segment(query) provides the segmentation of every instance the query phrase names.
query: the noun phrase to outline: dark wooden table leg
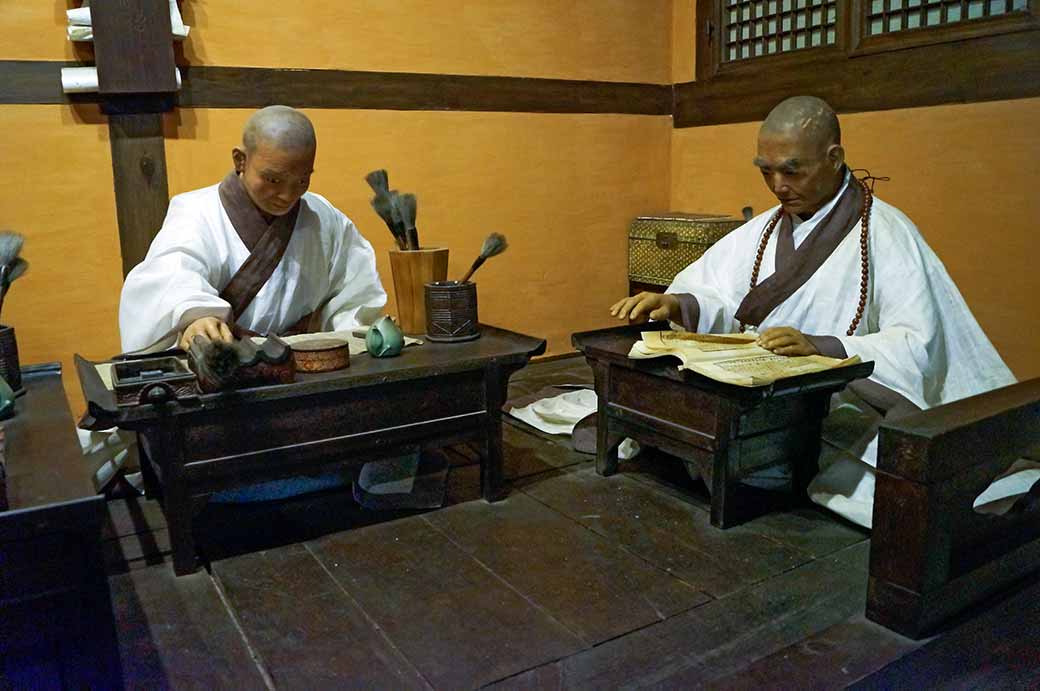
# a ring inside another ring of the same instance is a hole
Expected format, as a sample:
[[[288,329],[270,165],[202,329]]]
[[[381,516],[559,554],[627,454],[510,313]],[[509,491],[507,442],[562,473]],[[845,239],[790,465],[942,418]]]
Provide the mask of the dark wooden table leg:
[[[480,475],[482,496],[487,501],[492,502],[504,498],[503,481],[502,407],[505,403],[509,378],[518,367],[506,369],[494,362],[485,367],[485,388],[487,419],[485,423]]]
[[[729,467],[731,462],[729,448],[724,448],[717,451],[712,477],[710,519],[710,524],[721,529],[731,526],[734,522],[733,512],[734,508],[732,498],[733,488],[730,479]]]
[[[490,415],[485,432],[481,465],[481,482],[482,496],[486,501],[493,502],[503,498],[503,459],[502,426],[501,415]]]
[[[614,434],[610,434],[608,417],[605,410],[601,409],[597,416],[597,432],[596,465],[597,473],[602,476],[609,476],[617,473],[619,462],[619,447],[624,438]]]
[[[609,420],[607,410],[610,369],[609,364],[587,357],[587,361],[593,370],[597,399],[597,421],[596,468],[599,475],[608,476],[615,474],[618,469],[618,450],[623,437],[610,433]]]
[[[144,484],[144,493],[146,499],[155,499],[161,495],[161,488],[153,464],[153,459],[146,447],[143,434],[138,433],[138,441],[137,445],[139,462]]]
[[[790,465],[792,476],[791,490],[799,500],[808,500],[807,491],[809,485],[819,471],[819,457],[821,450],[821,430],[824,417],[828,414],[831,397],[831,393],[815,394],[810,406],[810,417],[804,426],[803,444],[798,452],[797,457],[791,459]]]
[[[718,407],[718,413],[715,425],[715,436],[718,446],[714,454],[712,474],[710,524],[719,528],[725,528],[736,524],[740,520],[736,514],[739,507],[739,502],[736,496],[740,465],[741,444],[732,442],[741,412],[737,406],[728,401],[721,401]]]
[[[187,484],[180,471],[171,469],[170,478],[166,484],[164,508],[168,525],[175,574],[179,576],[193,573],[198,570],[196,552],[192,526],[194,512]]]
[[[175,418],[166,418],[153,438],[157,437],[157,446],[154,461],[158,463],[162,470],[163,509],[167,522],[172,552],[174,571],[177,576],[187,575],[197,571],[196,549],[192,529],[193,517],[194,513],[188,481],[184,471],[184,452],[181,442],[181,429]]]

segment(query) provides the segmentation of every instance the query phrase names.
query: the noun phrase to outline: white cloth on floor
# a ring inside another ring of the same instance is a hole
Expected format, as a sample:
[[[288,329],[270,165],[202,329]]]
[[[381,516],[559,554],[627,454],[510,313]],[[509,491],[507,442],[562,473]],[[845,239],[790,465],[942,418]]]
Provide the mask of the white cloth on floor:
[[[509,414],[539,430],[550,434],[571,435],[577,422],[597,411],[598,401],[596,393],[588,389],[577,389],[553,397],[541,399],[523,407],[514,407],[509,410]],[[619,458],[626,460],[636,457],[640,450],[638,443],[627,438],[621,442],[618,453]]]

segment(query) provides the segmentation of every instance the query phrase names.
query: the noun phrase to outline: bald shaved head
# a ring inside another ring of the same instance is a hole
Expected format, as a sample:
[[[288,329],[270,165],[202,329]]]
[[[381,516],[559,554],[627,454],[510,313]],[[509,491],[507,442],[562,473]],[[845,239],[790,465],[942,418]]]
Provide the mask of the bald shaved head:
[[[788,98],[773,108],[760,128],[758,138],[758,154],[753,162],[761,171],[767,185],[788,213],[807,219],[835,195],[842,185],[845,174],[844,151],[841,145],[840,127],[833,109],[821,99],[809,95]]]
[[[259,110],[250,117],[244,128],[242,141],[244,150],[248,153],[254,152],[259,144],[264,143],[282,151],[298,151],[316,148],[316,138],[313,126],[307,116],[291,107],[280,105],[273,105]]]
[[[772,109],[761,126],[761,133],[802,137],[823,151],[832,144],[841,144],[840,126],[836,115],[832,108],[823,100],[812,96],[797,96],[786,99]]]
[[[289,212],[308,189],[316,155],[316,136],[310,120],[302,113],[290,107],[277,105],[264,108],[251,115],[244,128],[241,148],[235,147],[232,151],[234,168],[251,199],[260,211],[271,217],[281,216]]]

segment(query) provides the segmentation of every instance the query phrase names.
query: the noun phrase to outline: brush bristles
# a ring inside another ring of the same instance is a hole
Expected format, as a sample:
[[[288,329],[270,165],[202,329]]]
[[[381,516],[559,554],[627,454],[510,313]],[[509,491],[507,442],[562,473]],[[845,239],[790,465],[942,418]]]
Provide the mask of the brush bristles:
[[[365,178],[370,186],[376,193],[388,191],[388,176],[387,171],[383,169],[379,169],[368,173]]]
[[[508,246],[507,240],[504,235],[497,233],[491,233],[485,240],[483,244],[480,256],[486,259],[504,252]]]
[[[18,233],[11,231],[0,231],[0,265],[8,265],[14,262],[18,257],[24,242],[24,236]]]

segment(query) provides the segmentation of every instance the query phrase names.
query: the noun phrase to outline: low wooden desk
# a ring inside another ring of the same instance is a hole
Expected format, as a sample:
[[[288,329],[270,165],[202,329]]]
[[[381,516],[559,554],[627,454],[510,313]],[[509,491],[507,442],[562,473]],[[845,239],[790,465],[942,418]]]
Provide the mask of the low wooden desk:
[[[771,385],[750,388],[721,383],[690,371],[677,369],[678,361],[673,356],[637,361],[627,356],[642,331],[668,329],[666,322],[658,322],[573,334],[571,343],[584,354],[594,372],[598,404],[597,472],[606,476],[617,472],[619,443],[627,436],[696,464],[712,493],[711,522],[715,527],[727,528],[754,516],[751,502],[741,500],[741,479],[770,467],[786,465],[792,470],[792,490],[802,496],[818,468],[821,422],[828,412],[830,396],[851,381],[870,375],[874,363],[863,363],[838,369],[780,380]]]
[[[171,399],[164,403],[117,407],[111,391],[105,388],[92,362],[77,360],[89,412],[99,424],[137,431],[141,442],[142,468],[149,492],[160,493],[169,527],[175,572],[180,576],[197,570],[192,520],[212,493],[261,482],[361,465],[367,460],[472,440],[482,443],[481,480],[484,499],[496,500],[502,483],[502,449],[501,412],[510,375],[544,350],[546,341],[483,325],[480,339],[462,343],[427,343],[406,348],[399,357],[378,360],[366,354],[352,357],[348,369],[322,374],[298,373],[295,383]]]
[[[108,688],[119,683],[119,659],[109,591],[101,547],[101,533],[105,512],[104,497],[97,495],[92,480],[92,471],[82,454],[62,385],[60,363],[52,363],[21,368],[25,395],[17,398],[15,417],[2,422],[6,439],[6,511],[0,511],[0,678],[18,687]]]

